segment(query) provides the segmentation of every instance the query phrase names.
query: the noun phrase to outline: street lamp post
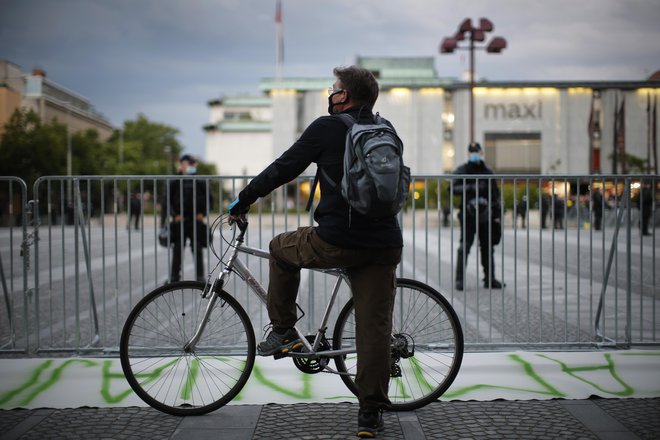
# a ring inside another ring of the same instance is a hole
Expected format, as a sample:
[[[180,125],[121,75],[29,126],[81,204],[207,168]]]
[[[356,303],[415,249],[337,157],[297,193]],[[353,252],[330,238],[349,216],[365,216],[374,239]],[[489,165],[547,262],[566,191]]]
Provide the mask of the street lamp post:
[[[475,74],[475,60],[474,51],[477,49],[484,49],[489,53],[499,53],[506,48],[506,40],[501,37],[494,37],[486,46],[479,47],[475,46],[475,42],[483,42],[485,39],[485,32],[491,32],[494,28],[493,24],[488,18],[480,18],[479,27],[473,27],[471,19],[467,18],[460,24],[457,32],[453,36],[443,38],[440,47],[440,53],[443,54],[453,53],[456,49],[466,49],[470,51],[470,84],[469,88],[470,92],[470,142],[474,142],[474,96]],[[468,47],[458,47],[458,41],[464,41],[466,37],[470,40]]]
[[[172,165],[173,167],[172,156],[173,148],[169,145],[164,146],[164,151],[167,155],[168,169],[168,173],[169,175],[173,174]]]

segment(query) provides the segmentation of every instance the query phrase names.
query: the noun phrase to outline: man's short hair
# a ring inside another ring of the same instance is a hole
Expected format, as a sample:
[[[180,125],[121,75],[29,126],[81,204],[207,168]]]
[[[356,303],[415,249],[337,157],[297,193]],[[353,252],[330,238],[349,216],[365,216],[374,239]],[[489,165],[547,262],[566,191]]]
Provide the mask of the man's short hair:
[[[477,153],[482,151],[482,148],[480,144],[476,142],[471,142],[468,146],[468,151],[472,153]]]
[[[367,105],[372,109],[378,97],[379,91],[378,83],[372,72],[364,68],[357,66],[350,66],[348,67],[337,67],[333,70],[333,74],[341,83],[343,87],[349,94],[352,101],[358,104]]]

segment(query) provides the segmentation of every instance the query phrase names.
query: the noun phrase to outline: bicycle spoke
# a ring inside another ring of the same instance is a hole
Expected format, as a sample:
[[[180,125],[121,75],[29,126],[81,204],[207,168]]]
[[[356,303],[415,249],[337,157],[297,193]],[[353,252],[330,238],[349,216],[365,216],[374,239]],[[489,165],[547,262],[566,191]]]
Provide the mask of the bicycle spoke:
[[[440,397],[452,383],[459,369],[463,353],[463,339],[459,321],[449,303],[437,292],[430,287],[416,281],[399,279],[393,317],[393,344],[392,367],[389,395],[394,410],[414,410]],[[336,350],[354,347],[355,331],[356,327],[352,299],[344,308],[339,315],[333,337],[333,345]],[[335,358],[338,371],[351,374],[340,376],[347,386],[356,394],[355,375],[357,371],[357,355]]]
[[[230,401],[244,385],[248,378],[254,363],[255,349],[252,326],[245,312],[236,301],[225,293],[216,301],[204,331],[193,350],[187,353],[183,348],[190,339],[203,319],[208,305],[208,299],[200,298],[204,285],[196,282],[183,282],[159,288],[147,295],[130,314],[122,333],[120,354],[125,375],[135,392],[150,405],[162,411],[177,415],[201,414],[214,410]]]

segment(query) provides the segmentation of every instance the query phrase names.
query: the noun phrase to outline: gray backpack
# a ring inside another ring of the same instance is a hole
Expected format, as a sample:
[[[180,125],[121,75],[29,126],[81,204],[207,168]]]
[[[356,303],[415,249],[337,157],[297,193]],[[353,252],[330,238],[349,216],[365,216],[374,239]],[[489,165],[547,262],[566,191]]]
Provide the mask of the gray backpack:
[[[403,162],[403,144],[393,128],[377,113],[373,124],[360,124],[349,114],[339,114],[338,116],[348,127],[346,138],[343,169],[344,173],[341,183],[341,193],[351,208],[363,215],[374,218],[389,217],[401,211],[408,197],[410,181],[410,170]],[[338,186],[321,169],[321,172],[331,185]],[[318,177],[318,172],[311,191],[313,196]]]

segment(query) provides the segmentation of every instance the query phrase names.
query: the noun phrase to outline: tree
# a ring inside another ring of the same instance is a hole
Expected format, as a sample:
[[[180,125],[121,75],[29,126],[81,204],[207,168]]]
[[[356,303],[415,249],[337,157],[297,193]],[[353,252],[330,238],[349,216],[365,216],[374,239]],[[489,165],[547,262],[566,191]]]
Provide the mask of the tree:
[[[625,164],[624,166],[627,172],[626,174],[642,174],[646,173],[649,168],[649,161],[645,159],[639,157],[632,154],[626,153],[622,158],[618,158]],[[611,160],[615,159],[614,158],[614,154],[611,154],[607,157]]]
[[[107,142],[101,142],[97,130],[89,129],[69,134],[72,156],[72,175],[164,175],[173,173],[177,170],[176,162],[183,149],[177,138],[179,130],[164,124],[149,121],[145,115],[138,115],[138,119],[125,121],[121,130],[117,130]],[[67,174],[67,153],[68,145],[67,126],[54,119],[49,122],[41,121],[37,113],[32,110],[17,109],[5,126],[5,130],[0,142],[0,175],[21,177],[29,185],[42,176]],[[215,174],[215,166],[199,163],[199,174]]]
[[[179,130],[167,125],[149,121],[145,115],[139,114],[136,120],[129,120],[125,121],[121,130],[117,130],[108,141],[117,151],[117,161],[116,174],[146,175],[170,174],[175,168],[174,163],[181,153],[183,149],[177,138]]]
[[[44,124],[33,110],[17,109],[12,115],[5,127],[5,131],[0,142],[0,174],[5,175],[10,175],[22,178],[28,185],[32,185],[36,179],[42,176],[67,174],[67,126],[55,120]],[[103,157],[104,145],[98,138],[98,131],[91,129],[71,134],[72,170],[72,175],[91,175],[103,173],[103,162],[99,159]]]
[[[20,177],[30,186],[39,176],[50,175],[66,174],[66,127],[56,122],[47,125],[43,125],[38,115],[32,110],[27,111],[17,108],[5,126],[5,130],[0,143],[0,174]]]

